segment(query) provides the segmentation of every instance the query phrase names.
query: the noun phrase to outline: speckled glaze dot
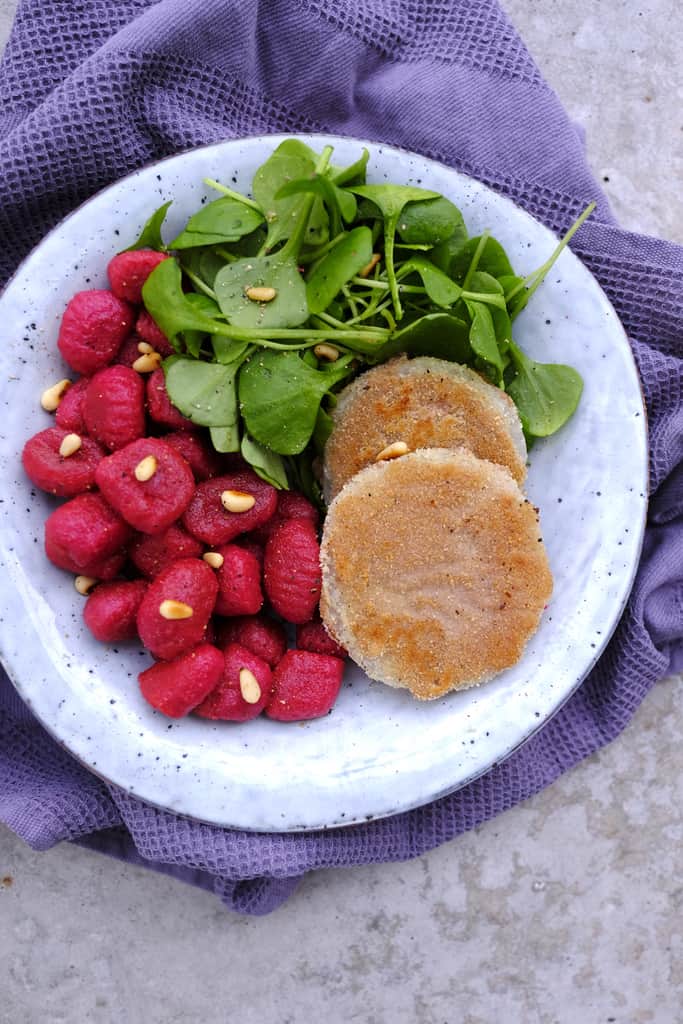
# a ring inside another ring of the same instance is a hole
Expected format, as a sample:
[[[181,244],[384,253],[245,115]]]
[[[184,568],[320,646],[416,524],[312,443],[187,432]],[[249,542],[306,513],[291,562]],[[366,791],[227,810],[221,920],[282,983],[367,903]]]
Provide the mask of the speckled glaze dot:
[[[414,702],[408,693],[375,684],[351,665],[333,713],[301,727],[260,719],[242,725],[206,722],[192,717],[171,723],[143,702],[134,678],[152,659],[136,645],[102,646],[92,639],[82,623],[71,576],[49,565],[37,540],[55,500],[33,492],[18,459],[25,439],[53,422],[38,403],[45,385],[68,375],[55,346],[60,317],[70,297],[79,289],[107,287],[106,266],[113,255],[135,239],[148,216],[162,202],[173,199],[164,233],[171,239],[207,197],[204,177],[217,178],[248,194],[254,172],[284,136],[229,141],[195,150],[140,170],[94,197],[59,225],[25,261],[0,299],[0,367],[11,428],[0,439],[0,468],[5,484],[0,507],[0,542],[5,574],[0,597],[0,638],[15,686],[55,738],[98,774],[152,804],[216,824],[271,832],[318,828],[369,820],[413,807],[458,788],[510,754],[557,710],[594,664],[618,620],[629,591],[640,551],[647,493],[646,429],[640,390],[628,342],[612,307],[587,269],[568,250],[515,324],[516,340],[535,360],[569,362],[581,372],[586,386],[577,414],[555,437],[534,446],[530,456],[528,496],[540,509],[541,525],[555,581],[554,596],[522,661],[487,685],[427,703]],[[547,258],[556,243],[551,233],[503,197],[437,163],[391,147],[313,135],[305,140],[318,151],[328,142],[335,146],[334,163],[352,163],[364,144],[370,152],[368,180],[415,184],[441,191],[460,207],[471,236],[489,228],[506,248],[517,273],[528,274]]]

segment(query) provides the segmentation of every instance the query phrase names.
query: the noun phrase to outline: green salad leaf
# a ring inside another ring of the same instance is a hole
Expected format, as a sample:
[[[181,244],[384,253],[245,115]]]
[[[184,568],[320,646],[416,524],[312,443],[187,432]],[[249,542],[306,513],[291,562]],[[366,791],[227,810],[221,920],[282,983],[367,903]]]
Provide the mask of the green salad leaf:
[[[461,211],[449,200],[442,196],[430,199],[413,201],[404,207],[397,225],[397,232],[403,243],[439,246],[455,235],[458,231],[466,231]]]
[[[152,249],[158,251],[165,251],[166,247],[161,236],[161,230],[168,210],[172,204],[172,200],[166,202],[153,213],[145,223],[140,234],[135,242],[122,251],[126,252],[141,249]]]
[[[310,441],[315,427],[321,400],[334,384],[348,376],[350,357],[344,357],[336,362],[333,369],[325,372],[311,368],[295,352],[279,353],[270,351],[253,355],[242,368],[239,379],[239,398],[246,427],[252,437],[276,453],[290,455],[301,453]]]
[[[246,433],[242,438],[240,450],[243,457],[261,478],[278,489],[288,489],[288,480],[285,462],[282,457],[267,447],[257,442]]]
[[[510,353],[516,374],[508,386],[507,390],[517,407],[525,432],[535,437],[545,437],[554,433],[564,425],[577,408],[583,389],[583,382],[577,371],[571,367],[560,364],[545,364],[533,361],[520,350],[517,345],[510,342]]]
[[[253,208],[230,197],[223,197],[205,206],[189,220],[185,228],[174,240],[169,247],[176,250],[191,248],[226,242],[235,242],[256,230],[264,221],[264,216]]]
[[[343,287],[370,262],[372,255],[372,239],[370,230],[364,226],[360,226],[345,234],[339,243],[316,263],[309,274],[306,284],[306,292],[308,308],[311,313],[323,312],[330,304]]]
[[[231,324],[265,331],[271,327],[295,327],[305,322],[309,316],[306,286],[295,262],[275,254],[270,256],[250,257],[226,264],[214,279],[214,290],[221,310]],[[248,296],[251,289],[274,289],[274,297],[266,302]]]
[[[299,193],[277,199],[277,195],[288,182],[314,175],[316,169],[315,154],[302,144],[293,144],[297,140],[289,140],[282,143],[255,174],[253,184],[254,197],[264,214],[268,230],[266,249],[270,252],[280,243],[291,237],[300,218],[307,196]],[[316,196],[307,219],[305,240],[308,245],[319,245],[328,239],[328,216],[321,198]]]
[[[186,416],[199,426],[216,427],[234,426],[238,421],[238,414],[235,378],[239,365],[235,363],[226,364],[214,363],[179,357],[171,357],[164,367],[167,392],[172,403]]]

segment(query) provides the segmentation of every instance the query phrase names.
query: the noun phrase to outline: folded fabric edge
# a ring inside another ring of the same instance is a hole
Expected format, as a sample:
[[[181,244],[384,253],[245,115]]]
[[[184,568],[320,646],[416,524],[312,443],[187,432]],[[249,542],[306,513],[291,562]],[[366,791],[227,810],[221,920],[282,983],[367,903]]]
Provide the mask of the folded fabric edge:
[[[229,879],[202,869],[145,858],[139,852],[131,835],[125,827],[116,827],[81,836],[71,841],[74,845],[103,854],[121,862],[152,870],[216,895],[226,907],[237,913],[261,916],[273,912],[287,900],[304,876],[298,875],[276,878],[261,876],[253,878]]]

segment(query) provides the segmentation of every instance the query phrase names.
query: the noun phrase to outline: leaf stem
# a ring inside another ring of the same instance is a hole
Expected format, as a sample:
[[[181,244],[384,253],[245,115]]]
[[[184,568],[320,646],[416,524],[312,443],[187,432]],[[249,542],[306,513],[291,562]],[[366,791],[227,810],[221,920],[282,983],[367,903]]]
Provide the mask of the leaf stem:
[[[296,351],[313,347],[318,344],[318,340],[310,336],[311,332],[309,332],[309,340],[296,344],[286,344],[274,342],[264,339],[260,339],[255,342],[256,347],[260,347],[270,349],[281,351]]]
[[[490,236],[490,232],[487,228],[481,235],[465,277],[462,284],[463,291],[467,289],[473,275],[476,271],[485,247]]]
[[[567,246],[576,233],[597,206],[593,200],[572,225],[561,239],[547,261],[531,275],[525,279],[524,286],[529,285],[526,297],[528,301],[550,271],[562,252]]]
[[[393,316],[389,307],[389,302],[385,306],[380,308],[379,312],[382,317],[386,320],[389,325],[390,332],[393,332],[396,328],[396,322]]]
[[[318,320],[337,329],[344,329],[347,323],[341,321],[329,314],[321,312],[316,315],[315,320]]]
[[[351,283],[356,284],[360,286],[388,291],[390,286],[389,286],[388,282],[369,278],[362,278],[358,276],[351,277]]]
[[[186,274],[199,290],[215,301],[217,301],[216,293],[207,285],[203,282],[201,278],[188,268],[181,264],[183,272]]]
[[[221,246],[215,246],[214,249],[217,255],[218,255],[227,262],[236,262],[240,257],[232,253],[228,250]]]
[[[256,202],[241,194],[223,185],[214,179],[206,178],[202,180],[208,186],[228,197],[236,200],[260,213],[263,217],[264,212]]]
[[[358,314],[358,307],[354,298],[347,284],[342,287],[342,292],[347,301],[352,313],[353,317],[356,317]]]
[[[505,310],[506,299],[502,294],[493,292],[486,293],[472,292],[463,290],[460,297],[465,300],[475,301],[494,306]]]
[[[315,262],[323,257],[330,251],[346,236],[346,232],[341,232],[325,244],[310,252],[303,254],[299,254],[298,260],[299,264],[306,266]]]
[[[395,314],[395,319],[400,320],[403,314],[394,267],[394,247],[396,228],[400,212],[400,210],[390,217],[385,217],[384,224],[384,252],[386,273],[390,288]]]
[[[508,306],[510,300],[522,291],[526,289],[526,302],[541,283],[563,250],[597,205],[593,200],[572,225],[558,243],[552,254],[544,263],[505,294],[505,301]]]
[[[518,293],[526,288],[526,278],[512,288],[509,292],[505,294],[504,298],[506,305],[509,305],[510,300],[518,294]]]
[[[268,340],[306,339],[327,340],[335,338],[341,341],[369,341],[373,340],[382,341],[386,340],[390,332],[383,328],[366,328],[354,330],[318,330],[306,328],[274,328],[267,331]],[[220,331],[214,332],[224,334],[236,340],[252,341],[258,344],[263,340],[263,332],[256,328],[236,328],[231,325],[220,325]]]

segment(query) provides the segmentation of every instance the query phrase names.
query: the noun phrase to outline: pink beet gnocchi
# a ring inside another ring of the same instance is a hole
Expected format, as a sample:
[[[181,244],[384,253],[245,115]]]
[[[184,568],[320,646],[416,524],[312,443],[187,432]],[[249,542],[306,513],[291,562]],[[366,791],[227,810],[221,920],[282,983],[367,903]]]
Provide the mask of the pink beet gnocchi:
[[[62,318],[58,340],[58,347],[64,359],[75,371],[84,375],[91,375],[109,364],[130,332],[133,324],[133,310],[129,303],[105,290],[88,290],[77,293],[69,302]]]
[[[55,566],[75,575],[76,590],[87,598],[82,614],[88,630],[103,644],[141,641],[157,662],[139,675],[141,694],[157,711],[174,719],[191,713],[213,721],[246,722],[264,713],[277,721],[297,721],[328,713],[340,686],[344,652],[326,634],[316,614],[319,589],[318,510],[300,493],[277,490],[258,476],[238,454],[218,454],[210,443],[208,431],[198,428],[171,404],[160,362],[174,351],[146,309],[136,310],[145,278],[168,256],[147,250],[116,255],[108,266],[112,291],[92,290],[75,294],[62,317],[57,347],[79,378],[59,382],[40,396],[43,409],[56,412],[54,423],[27,441],[21,457],[27,475],[36,486],[64,501],[45,522],[45,553]],[[287,622],[297,623],[297,650],[288,651]]]
[[[224,669],[224,658],[221,652],[211,645],[204,642],[169,662],[159,662],[141,673],[139,679],[141,693],[151,705],[168,717],[181,718],[201,704],[218,684]]]
[[[164,358],[173,354],[173,349],[169,341],[148,312],[144,308],[140,313],[136,321],[135,326],[136,333],[142,339],[151,345],[154,350],[158,352]]]
[[[261,583],[261,568],[258,560],[254,554],[236,544],[221,546],[216,552],[223,561],[217,571],[217,578],[219,588],[215,611],[218,615],[225,616],[252,615],[260,611],[264,601]]]
[[[99,371],[90,381],[86,390],[82,408],[84,424],[89,435],[110,450],[120,449],[145,434],[146,427],[144,401],[144,386],[139,374],[130,368],[119,364]]]
[[[268,717],[281,721],[299,721],[320,717],[331,709],[337,697],[343,679],[344,663],[340,658],[301,650],[289,650],[275,668],[273,679],[273,695],[265,710]]]
[[[136,622],[138,609],[147,588],[147,582],[140,580],[133,581],[115,581],[99,584],[88,597],[84,610],[84,621],[95,638],[104,643],[110,643],[134,639],[138,636]]]
[[[144,533],[157,534],[168,528],[186,509],[194,492],[194,479],[188,463],[175,449],[158,438],[141,438],[103,460],[97,468],[95,479],[102,493],[107,500],[131,526]]]
[[[125,546],[132,534],[130,526],[111,508],[100,494],[87,493],[76,496],[56,509],[47,520],[45,526],[45,539],[47,556],[58,566],[77,573],[95,576],[100,575],[88,569],[94,565],[106,564],[108,559],[121,557],[120,567],[125,557]]]
[[[196,480],[201,481],[220,475],[224,471],[220,457],[197,432],[185,431],[175,431],[164,435],[165,442],[173,447],[188,462]]]
[[[175,430],[196,430],[195,425],[171,404],[166,388],[164,371],[158,368],[148,377],[146,385],[147,408],[151,419],[157,423]]]
[[[95,485],[95,474],[98,465],[106,453],[100,445],[89,438],[54,426],[40,432],[29,440],[23,448],[22,461],[26,474],[37,487],[59,497],[71,497],[92,489]]]
[[[140,534],[132,542],[129,549],[131,561],[146,578],[153,579],[174,562],[184,558],[192,557],[197,558],[202,555],[204,545],[188,534],[178,523],[174,523],[160,533],[152,534]]]
[[[247,721],[256,717],[267,707],[272,695],[273,676],[269,665],[246,647],[234,642],[225,649],[223,672],[215,688],[195,710],[196,714],[205,718],[239,722]]]
[[[274,668],[284,655],[287,648],[287,635],[283,624],[263,614],[231,617],[221,620],[217,632],[217,642],[219,646],[226,647],[232,643],[236,643],[250,650]]]
[[[108,266],[107,270],[112,292],[119,298],[138,305],[142,302],[142,288],[148,277],[158,264],[169,257],[165,254],[145,249],[122,252],[113,257]]]
[[[225,544],[267,522],[274,515],[277,505],[277,492],[275,488],[262,480],[250,468],[234,473],[209,479],[198,485],[183,518],[186,529],[200,540],[211,545]]]
[[[205,561],[187,558],[179,560],[168,567],[151,583],[140,606],[137,617],[137,627],[141,640],[154,656],[163,660],[172,660],[203,641],[216,601],[218,586],[214,573]]]
[[[84,377],[75,382],[66,392],[62,398],[55,414],[55,424],[63,430],[83,434],[87,431],[83,417],[83,404],[90,379]]]

